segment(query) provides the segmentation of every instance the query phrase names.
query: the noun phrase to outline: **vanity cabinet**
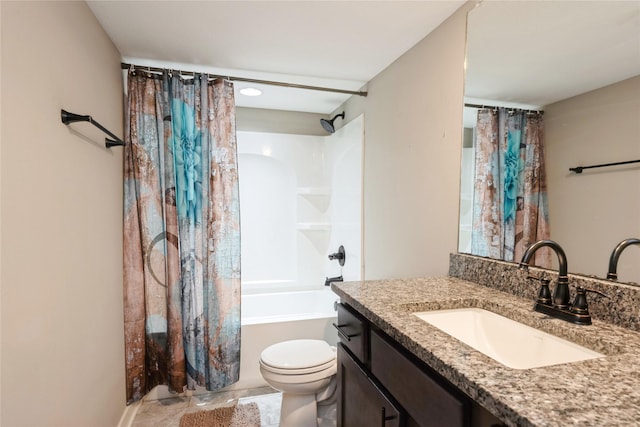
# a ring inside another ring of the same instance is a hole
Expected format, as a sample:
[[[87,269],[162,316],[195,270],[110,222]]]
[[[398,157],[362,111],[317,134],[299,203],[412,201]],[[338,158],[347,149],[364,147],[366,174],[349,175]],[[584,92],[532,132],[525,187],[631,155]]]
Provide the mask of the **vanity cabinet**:
[[[439,427],[443,426],[460,427],[469,425],[470,410],[468,401],[460,394],[440,383],[434,377],[435,373],[429,373],[418,366],[406,356],[401,353],[387,338],[380,333],[372,329],[370,339],[371,372],[402,405],[417,425]]]
[[[502,425],[498,420],[392,339],[348,305],[339,303],[337,328],[339,332],[338,357],[338,392],[337,423],[338,427],[490,427]]]
[[[358,364],[341,343],[339,343],[337,356],[338,370],[338,394],[337,423],[338,427],[400,427],[400,409],[374,382],[363,368]]]
[[[369,322],[348,306],[343,304],[337,304],[337,318],[338,322],[336,327],[340,341],[356,359],[361,363],[366,365],[368,364],[369,332]]]

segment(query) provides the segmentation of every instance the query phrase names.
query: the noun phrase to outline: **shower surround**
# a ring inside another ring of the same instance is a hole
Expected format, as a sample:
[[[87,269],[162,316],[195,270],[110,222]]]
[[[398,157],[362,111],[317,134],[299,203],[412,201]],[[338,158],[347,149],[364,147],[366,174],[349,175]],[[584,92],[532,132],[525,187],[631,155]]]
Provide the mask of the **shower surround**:
[[[358,280],[361,276],[362,115],[327,137],[239,131],[238,135],[242,245],[242,293],[248,294],[276,291],[317,289],[323,286],[325,278],[342,275],[345,280]],[[335,261],[330,261],[327,256],[337,250],[341,244],[346,248],[346,261],[343,268]]]

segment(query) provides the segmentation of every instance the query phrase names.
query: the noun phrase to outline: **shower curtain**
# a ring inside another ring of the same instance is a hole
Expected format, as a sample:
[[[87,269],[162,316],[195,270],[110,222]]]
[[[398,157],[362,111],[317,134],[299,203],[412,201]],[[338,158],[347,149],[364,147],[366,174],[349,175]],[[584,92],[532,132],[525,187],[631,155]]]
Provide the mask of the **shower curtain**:
[[[188,80],[165,72],[163,76],[129,70],[128,81],[124,158],[124,304],[127,404],[136,401],[158,384],[167,384],[170,390],[179,392],[201,386],[213,391],[238,381],[240,358],[240,244],[238,179],[235,128],[235,110],[232,83],[220,80],[209,82],[206,75],[197,75]]]
[[[542,239],[549,239],[548,207],[544,155],[544,138],[542,114],[500,108],[479,110],[474,144],[475,150],[475,177],[471,245],[472,254],[510,261],[519,261],[528,245]],[[551,267],[551,252],[539,251],[536,255],[535,264],[544,267]]]

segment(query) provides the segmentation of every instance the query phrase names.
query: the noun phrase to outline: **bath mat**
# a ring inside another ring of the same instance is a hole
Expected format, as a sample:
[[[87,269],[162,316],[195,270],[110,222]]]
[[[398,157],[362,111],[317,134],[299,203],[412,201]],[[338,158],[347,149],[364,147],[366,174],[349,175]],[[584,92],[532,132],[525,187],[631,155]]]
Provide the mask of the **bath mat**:
[[[256,403],[249,403],[220,407],[210,410],[203,410],[184,414],[181,418],[180,423],[180,427],[261,427],[261,422],[259,409]]]

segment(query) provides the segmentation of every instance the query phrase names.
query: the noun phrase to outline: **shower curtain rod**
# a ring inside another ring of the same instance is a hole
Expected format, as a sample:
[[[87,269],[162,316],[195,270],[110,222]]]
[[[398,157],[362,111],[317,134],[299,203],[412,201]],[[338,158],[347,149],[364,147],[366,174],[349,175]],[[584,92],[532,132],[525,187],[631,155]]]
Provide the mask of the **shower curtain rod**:
[[[332,88],[305,85],[283,82],[272,81],[224,75],[220,75],[205,73],[201,73],[207,75],[209,79],[223,78],[232,81],[236,81],[260,84],[284,87],[303,89],[321,91],[355,95],[366,97],[368,92],[364,91],[355,91]],[[165,69],[157,67],[152,67],[121,63],[121,69],[139,69],[151,73],[163,73]],[[193,76],[198,72],[170,69],[165,70],[178,73],[181,75],[189,75]]]
[[[495,106],[483,104],[475,104],[465,103],[464,106],[466,107],[482,109],[486,108],[493,109],[504,108],[506,109],[523,111],[527,113],[535,113],[544,114],[544,110],[531,110],[511,107]]]

